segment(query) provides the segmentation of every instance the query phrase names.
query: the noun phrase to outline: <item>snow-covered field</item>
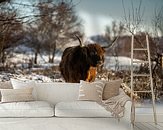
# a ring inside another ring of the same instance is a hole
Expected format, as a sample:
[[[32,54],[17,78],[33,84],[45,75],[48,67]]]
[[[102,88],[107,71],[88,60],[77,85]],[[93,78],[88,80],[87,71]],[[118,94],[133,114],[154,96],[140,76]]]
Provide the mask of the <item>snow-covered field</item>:
[[[32,79],[41,82],[50,82],[59,81],[63,81],[63,79],[61,77],[59,72],[56,72],[54,76],[53,74],[53,78],[50,78],[50,74],[47,76],[41,74],[31,73],[31,71],[44,71],[44,70],[52,68],[54,66],[58,66],[61,60],[61,56],[60,54],[56,54],[53,65],[52,63],[48,63],[48,55],[38,55],[38,63],[37,65],[33,65],[33,67],[29,69],[29,61],[33,59],[34,59],[34,55],[30,52],[22,54],[23,53],[14,53],[12,54],[13,56],[7,60],[10,67],[14,68],[15,70],[15,73],[9,73],[11,72],[5,73],[7,72],[1,72],[0,75],[0,79],[1,81],[8,80],[11,78],[28,79]],[[119,57],[110,56],[106,56],[105,58],[104,67],[105,69],[112,70],[117,70],[115,71],[122,70],[130,70],[131,60],[130,58],[126,57],[119,56]],[[134,67],[135,69],[139,67],[139,65],[135,65]],[[24,75],[24,70],[29,71],[29,73],[25,73]],[[14,67],[18,68],[16,70]]]
[[[13,55],[10,59],[9,57],[7,61],[12,64],[13,63],[17,64],[22,63],[28,63],[30,59],[31,60],[34,59],[34,54],[30,53],[30,54],[15,53],[11,54]],[[48,62],[48,55],[38,55],[38,60],[37,60],[39,65],[45,64],[46,65],[50,65]],[[54,64],[59,64],[59,63],[61,59],[61,55],[57,54],[54,59]]]
[[[114,70],[130,70],[131,63],[131,59],[128,57],[119,56],[119,57],[110,56],[106,56],[105,59],[104,68]],[[13,64],[13,63],[18,65],[19,67],[20,65],[21,64],[26,64],[30,61],[28,60],[34,59],[34,55],[32,54],[18,54],[14,53],[13,55],[14,57],[8,59],[9,63]],[[48,55],[38,55],[38,65],[44,67],[42,68],[47,68],[51,66],[58,65],[59,65],[59,64],[61,60],[61,55],[59,54],[57,54],[54,59],[54,63],[52,64],[48,63]],[[135,70],[140,64],[136,64],[138,65],[134,65]]]
[[[131,62],[131,58],[121,56],[117,57],[112,56],[109,56],[105,57],[105,60],[104,67],[108,69],[115,70],[130,70]],[[141,64],[136,64],[133,66],[135,70],[136,69],[140,66],[140,65]],[[136,59],[135,59],[133,60],[138,60]]]

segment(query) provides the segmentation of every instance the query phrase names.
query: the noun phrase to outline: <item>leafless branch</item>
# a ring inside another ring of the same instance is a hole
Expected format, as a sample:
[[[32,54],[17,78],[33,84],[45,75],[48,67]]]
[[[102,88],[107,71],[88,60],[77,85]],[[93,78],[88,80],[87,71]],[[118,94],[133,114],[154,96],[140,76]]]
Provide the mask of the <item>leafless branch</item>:
[[[122,0],[123,11],[124,13],[124,18],[126,25],[126,30],[128,30],[128,32],[132,32],[135,33],[139,28],[142,23],[143,19],[144,12],[144,8],[142,11],[142,0],[140,0],[138,7],[135,8],[134,5],[133,0],[131,0],[131,9],[128,9],[128,13],[127,15],[126,8],[124,2],[124,0]]]

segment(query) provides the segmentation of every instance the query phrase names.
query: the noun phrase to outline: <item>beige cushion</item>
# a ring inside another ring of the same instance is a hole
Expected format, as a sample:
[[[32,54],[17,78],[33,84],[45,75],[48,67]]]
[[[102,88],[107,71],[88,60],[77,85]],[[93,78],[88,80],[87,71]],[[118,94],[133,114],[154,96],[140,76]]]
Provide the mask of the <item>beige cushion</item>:
[[[9,89],[13,88],[11,82],[12,81],[6,81],[4,82],[0,82],[0,89]]]
[[[37,94],[35,81],[29,80],[24,80],[26,81],[22,80],[16,79],[11,79],[11,83],[14,89],[23,89],[29,87],[33,88],[33,90],[32,94],[35,100],[37,100]]]
[[[103,96],[102,96],[104,101],[105,100],[106,100],[114,96],[117,96],[119,93],[119,89],[122,82],[122,79],[116,79],[118,80],[106,81],[108,82],[104,81],[105,83],[104,89],[103,92]]]
[[[11,82],[12,81],[6,81],[4,82],[0,82],[0,89],[9,89],[13,88]],[[1,92],[0,94],[0,102],[1,100]]]
[[[78,100],[82,100],[95,101],[100,101],[102,99],[102,95],[104,84],[104,83],[100,81],[94,82],[89,83],[91,82],[82,81],[81,79],[80,83],[79,94]]]
[[[27,88],[25,89],[1,89],[1,93],[2,97],[1,101],[2,103],[7,102],[20,102],[29,101],[33,101],[34,99],[32,95],[33,88]]]

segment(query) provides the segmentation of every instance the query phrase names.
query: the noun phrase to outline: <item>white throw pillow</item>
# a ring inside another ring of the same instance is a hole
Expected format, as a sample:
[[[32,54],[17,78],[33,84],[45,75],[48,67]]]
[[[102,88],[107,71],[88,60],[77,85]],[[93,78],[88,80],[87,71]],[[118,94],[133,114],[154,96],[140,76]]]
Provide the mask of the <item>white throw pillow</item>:
[[[11,79],[11,83],[14,89],[23,89],[27,87],[29,87],[33,88],[33,90],[32,94],[34,98],[34,100],[37,100],[37,94],[35,81],[29,80],[24,81],[22,80],[15,79]]]
[[[19,102],[5,103],[1,103],[0,106],[0,117],[49,117],[54,116],[54,112],[53,108],[54,109],[48,102],[44,101],[33,101],[31,102]]]
[[[0,89],[2,97],[1,101],[2,103],[15,102],[22,102],[29,101],[33,101],[34,99],[32,95],[33,88],[29,88],[29,87],[25,89]]]
[[[60,102],[56,104],[55,109],[55,116],[60,117],[112,117],[112,116],[111,112],[108,111],[103,107],[96,102],[92,101],[73,101],[71,102]]]
[[[102,100],[102,96],[103,90],[105,84],[101,81],[92,82],[88,82],[81,80],[80,82],[79,95],[78,100],[82,100],[93,101],[100,101]]]

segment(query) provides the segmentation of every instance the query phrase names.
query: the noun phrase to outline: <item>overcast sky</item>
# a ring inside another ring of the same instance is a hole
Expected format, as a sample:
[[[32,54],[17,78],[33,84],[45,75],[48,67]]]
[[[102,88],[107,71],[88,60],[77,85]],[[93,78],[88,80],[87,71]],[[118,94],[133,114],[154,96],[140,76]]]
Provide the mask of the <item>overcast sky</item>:
[[[86,36],[95,35],[100,33],[104,33],[104,30],[105,26],[111,24],[112,20],[116,20],[124,22],[124,13],[123,9],[122,0],[73,0],[75,2],[73,3],[78,3],[76,7],[77,13],[82,18],[85,29]],[[142,13],[144,9],[144,13],[143,18],[145,25],[148,25],[149,29],[150,27],[151,21],[154,15],[154,12],[156,8],[159,9],[162,7],[163,7],[163,0],[142,0],[142,6],[141,4]],[[127,12],[130,8],[131,10],[131,2],[132,0],[123,0],[124,1],[124,5]],[[134,5],[135,8],[139,6],[140,0],[133,0],[133,1]]]
[[[76,5],[75,8],[77,15],[79,15],[83,22],[84,29],[86,36],[97,35],[95,34],[100,34],[104,33],[105,27],[107,25],[111,25],[112,21],[115,20],[120,21],[124,23],[125,22],[124,17],[124,11],[122,3],[122,0],[76,0],[72,0],[75,5]],[[163,0],[142,0],[141,11],[143,12],[144,9],[143,22],[143,24],[147,27],[145,28],[151,29],[151,23],[154,15],[154,11],[157,9],[160,10],[162,6],[162,12],[163,10]],[[126,10],[126,14],[128,14],[127,11],[130,10],[131,10],[131,2],[133,1],[134,7],[134,8],[138,8],[138,6],[141,0],[123,0],[124,1],[124,5]],[[28,1],[32,1],[33,2],[37,0],[15,0],[15,1],[28,4],[30,2]],[[21,13],[25,13],[26,16],[26,14],[31,12],[31,9],[26,9],[26,11],[21,11]],[[68,1],[70,0],[66,0]]]

